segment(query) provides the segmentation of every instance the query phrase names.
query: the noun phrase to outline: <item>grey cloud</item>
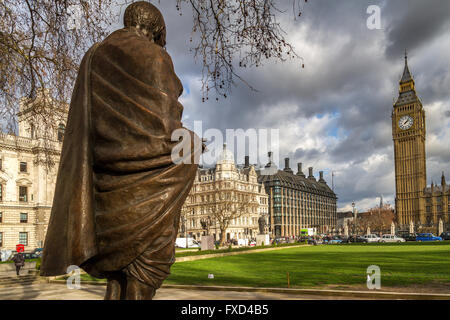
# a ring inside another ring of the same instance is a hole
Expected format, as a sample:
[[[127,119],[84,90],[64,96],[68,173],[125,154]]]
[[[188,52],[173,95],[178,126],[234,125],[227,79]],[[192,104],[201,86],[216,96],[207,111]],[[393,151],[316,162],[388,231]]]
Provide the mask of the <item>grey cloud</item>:
[[[406,1],[387,1],[387,5],[382,11],[387,13],[391,21],[387,29],[388,35],[388,44],[386,48],[386,53],[388,57],[392,59],[401,56],[406,48],[411,51],[419,48],[429,42],[435,37],[439,35],[449,21],[450,3],[448,0],[435,0],[431,1],[415,0],[410,0]]]
[[[446,34],[445,27],[450,15],[450,0],[432,0],[378,1],[382,7],[382,22],[385,29],[372,31],[366,28],[366,8],[377,1],[367,0],[350,0],[342,1],[317,0],[306,3],[302,18],[295,21],[285,2],[280,2],[281,8],[288,11],[278,19],[291,36],[302,29],[307,31],[306,40],[312,47],[299,43],[295,46],[300,55],[307,57],[305,61],[306,68],[302,70],[300,61],[288,61],[284,63],[268,62],[261,68],[235,70],[260,91],[254,92],[238,81],[230,97],[216,102],[214,95],[205,103],[201,103],[201,93],[198,89],[201,76],[201,64],[195,61],[191,52],[189,39],[192,26],[192,15],[189,7],[184,6],[181,17],[176,10],[174,1],[162,1],[156,4],[164,14],[168,30],[168,42],[167,49],[173,60],[176,72],[186,87],[193,78],[194,83],[188,88],[191,93],[184,98],[184,123],[192,129],[194,120],[203,120],[204,129],[217,128],[223,130],[229,128],[278,128],[285,131],[285,124],[329,113],[338,115],[334,123],[345,135],[323,152],[297,145],[280,152],[280,167],[284,167],[283,158],[287,156],[291,157],[291,168],[296,161],[311,164],[318,163],[333,170],[350,164],[350,168],[340,170],[335,182],[340,207],[349,202],[383,195],[392,198],[395,186],[393,176],[394,167],[391,128],[392,99],[398,96],[398,81],[403,69],[403,52],[406,47],[410,53],[410,68],[415,78],[419,94],[425,106],[435,102],[450,105],[450,72],[449,55],[450,35]],[[450,167],[450,158],[444,150],[433,150],[429,155],[429,173],[437,180],[439,172]],[[366,170],[364,163],[375,155],[384,155],[386,163]],[[309,48],[316,51],[316,57],[308,52]],[[443,115],[450,118],[450,110]]]

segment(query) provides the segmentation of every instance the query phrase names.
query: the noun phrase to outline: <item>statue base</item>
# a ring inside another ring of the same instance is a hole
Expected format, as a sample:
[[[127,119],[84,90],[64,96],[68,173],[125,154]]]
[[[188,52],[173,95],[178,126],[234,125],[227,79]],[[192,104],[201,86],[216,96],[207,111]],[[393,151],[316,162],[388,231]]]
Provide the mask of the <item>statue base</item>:
[[[214,241],[214,237],[211,235],[207,236],[201,236],[201,251],[210,250],[214,250],[215,248]]]
[[[266,245],[270,245],[270,238],[269,234],[261,234],[256,236],[256,244],[257,246]]]

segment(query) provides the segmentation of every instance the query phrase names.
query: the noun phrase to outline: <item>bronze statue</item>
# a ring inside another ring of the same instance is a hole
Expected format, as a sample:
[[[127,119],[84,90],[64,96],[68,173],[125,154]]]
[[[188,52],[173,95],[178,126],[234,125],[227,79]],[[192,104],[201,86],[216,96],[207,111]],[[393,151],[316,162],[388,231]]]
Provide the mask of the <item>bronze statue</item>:
[[[171,159],[172,148],[180,142],[171,142],[171,135],[174,130],[182,128],[181,120],[183,107],[177,100],[184,88],[175,73],[171,59],[164,49],[166,32],[163,16],[156,7],[147,2],[139,1],[127,7],[124,18],[124,28],[114,32],[103,41],[94,45],[85,55],[81,63],[71,102],[67,126],[62,151],[52,211],[45,243],[40,275],[48,276],[65,274],[68,266],[77,265],[94,277],[107,278],[107,289],[105,299],[151,299],[168,275],[175,258],[174,244],[178,229],[181,207],[187,196],[196,174],[198,159],[197,149],[184,157],[191,157],[191,164],[176,164]],[[191,131],[192,138],[199,139]]]
[[[266,217],[264,216],[260,216],[258,220],[259,230],[259,234],[264,234],[268,233],[266,231]]]

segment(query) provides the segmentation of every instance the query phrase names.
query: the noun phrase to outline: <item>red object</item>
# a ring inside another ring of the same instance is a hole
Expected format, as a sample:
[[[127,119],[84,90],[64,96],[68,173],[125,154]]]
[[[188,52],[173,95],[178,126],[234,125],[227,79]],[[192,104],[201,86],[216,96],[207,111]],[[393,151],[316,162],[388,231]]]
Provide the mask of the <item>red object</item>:
[[[16,250],[19,254],[19,252],[24,252],[24,245],[22,244],[17,244],[16,246]]]

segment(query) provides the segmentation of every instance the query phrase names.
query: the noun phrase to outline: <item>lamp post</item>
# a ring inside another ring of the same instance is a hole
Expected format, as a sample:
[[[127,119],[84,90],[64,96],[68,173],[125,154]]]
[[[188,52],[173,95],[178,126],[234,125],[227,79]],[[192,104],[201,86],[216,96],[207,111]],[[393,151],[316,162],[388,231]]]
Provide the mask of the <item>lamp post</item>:
[[[187,229],[187,220],[186,215],[183,215],[183,222],[185,234],[186,246],[186,248],[188,248],[188,244]]]
[[[355,203],[353,200],[352,204],[353,212],[354,223],[353,221],[353,233],[356,237],[356,215],[355,208]],[[355,242],[356,240],[356,239],[355,237]]]

